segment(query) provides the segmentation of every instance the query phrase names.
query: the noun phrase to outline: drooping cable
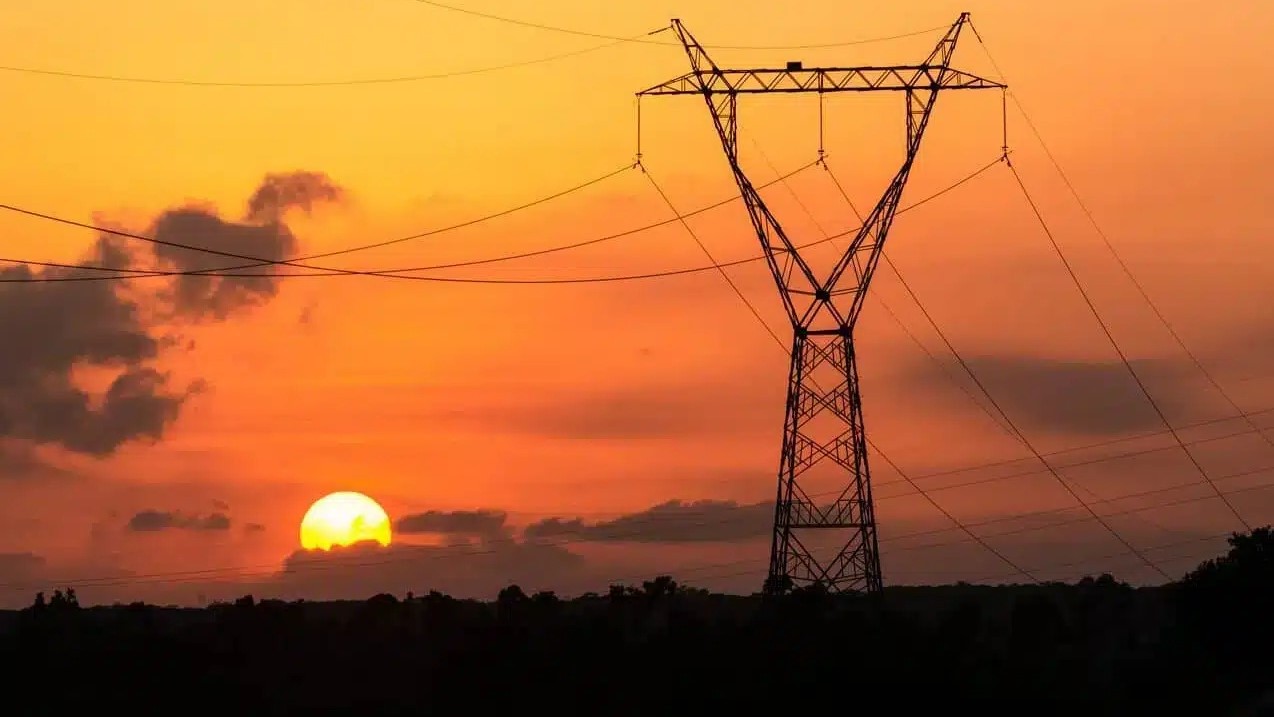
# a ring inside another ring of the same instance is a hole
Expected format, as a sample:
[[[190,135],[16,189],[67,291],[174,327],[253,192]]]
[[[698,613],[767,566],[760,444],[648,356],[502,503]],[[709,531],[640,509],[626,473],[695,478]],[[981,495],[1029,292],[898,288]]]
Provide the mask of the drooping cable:
[[[1251,526],[1230,501],[1219,489],[1194,454],[1184,442],[1133,366],[1084,286],[1060,246],[1012,161],[1005,161],[1049,242],[1089,311],[1097,322],[1112,348],[1157,416],[1179,446],[1197,472],[1245,529],[1251,530]]]
[[[951,383],[964,393],[996,426],[1005,431],[1009,430],[987,407],[983,405],[966,385],[955,377],[947,364],[938,358],[901,319],[888,303],[875,292],[871,292],[871,296],[875,299],[885,313],[912,342],[920,349]],[[781,181],[789,194],[822,235],[831,243],[832,248],[839,251],[839,247],[784,176],[779,175],[777,181]],[[833,174],[832,179],[860,225],[864,222],[864,218]],[[826,153],[822,146],[822,98],[820,94],[820,146],[816,163],[822,166],[830,172]],[[765,162],[775,174],[779,174],[777,168],[754,138],[753,143]],[[890,264],[889,256],[882,252],[882,257]]]
[[[1087,203],[1083,199],[1047,143],[1035,122],[1026,111],[1025,107],[1017,95],[1006,91],[1006,95],[1010,98],[1052,166],[1092,227],[1123,273],[1182,352],[1223,400],[1239,414],[1243,413],[1238,403],[1190,347],[1150,295],[1099,223]],[[1003,71],[979,33],[975,29],[975,36],[1001,80],[1008,84]],[[1269,445],[1274,448],[1274,437],[1259,428],[1256,433]],[[1256,424],[1249,424],[1256,430]]]
[[[1007,565],[1013,568],[1033,582],[1039,582],[1031,573],[1023,569],[1008,557],[970,529],[913,480],[908,473],[904,470],[868,438],[867,443],[875,453],[879,456],[920,495],[953,524],[963,531],[967,536]],[[688,223],[683,221],[683,226],[712,263],[720,272],[736,295],[742,300],[752,315],[772,338],[781,351],[791,359],[791,353],[777,333],[772,329],[752,303],[729,276],[722,265],[717,262],[705,244],[701,241]],[[646,175],[661,197],[667,202],[670,209],[676,214],[676,207],[647,170]]]
[[[644,37],[639,39],[627,39],[604,33],[567,28],[559,26],[522,20],[429,0],[413,0],[419,3],[437,8],[512,25],[553,32],[597,39],[610,39],[643,44],[680,46],[680,43],[648,39]],[[947,24],[936,27],[888,36],[874,37],[828,43],[776,46],[754,45],[710,45],[709,49],[755,50],[779,50],[832,48],[888,41],[923,35],[947,29]],[[669,28],[661,28],[648,34],[652,36]]]
[[[531,66],[584,55],[632,42],[636,38],[621,39],[577,50],[496,65],[445,72],[369,78],[356,78],[340,80],[268,81],[227,81],[100,74],[18,66],[0,66],[0,71],[42,76],[123,83],[196,87],[243,88],[313,88],[393,84],[472,76],[482,74]]]
[[[501,217],[558,199],[594,186],[632,169],[632,165],[625,166],[569,188],[502,211],[457,224],[409,236],[288,259],[274,260],[170,241],[129,232],[115,230],[6,204],[0,204],[0,209],[45,220],[169,247],[247,261],[252,263],[212,269],[181,272],[192,275],[215,273],[224,274],[228,272],[267,266],[286,266],[331,274],[362,275],[380,273],[310,265],[303,262],[389,246],[463,228]],[[122,270],[126,273],[135,273],[139,275],[169,275],[166,271]],[[86,269],[96,269],[101,267],[82,267]]]
[[[992,407],[1017,438],[1049,472],[1071,497],[1088,512],[1093,519],[1126,548],[1141,557],[1145,565],[1168,580],[1166,573],[1133,545],[1090,505],[1046,458],[1007,413],[972,369],[963,356],[955,347],[918,297],[910,285],[889,259],[885,257],[904,288],[947,348]],[[847,200],[848,196],[843,187],[830,168],[825,164],[829,174]]]
[[[419,268],[367,271],[340,270],[308,272],[223,272],[212,269],[181,271],[169,271],[117,268],[0,257],[0,262],[96,272],[113,272],[108,275],[86,276],[0,276],[0,283],[36,283],[121,280],[136,278],[194,275],[266,279],[341,276],[364,276],[443,283],[493,285],[557,285],[607,283],[664,278],[716,271],[718,266],[712,265],[627,275],[557,279],[508,279],[424,276],[401,273]],[[0,203],[0,210],[14,211],[32,217],[98,232],[149,241],[147,237],[7,205]],[[915,209],[948,193],[984,174],[998,163],[997,158],[939,191],[898,210],[899,214]],[[384,242],[341,250],[345,253],[428,236],[475,223],[480,220],[471,220],[463,224]],[[831,236],[799,245],[798,250],[857,233],[856,227]],[[729,267],[764,261],[763,254],[723,263],[719,266]],[[676,217],[632,231],[634,233],[680,221]],[[704,211],[735,201],[737,197],[705,207]],[[259,260],[258,266],[266,266],[270,262]],[[499,215],[511,213],[508,209]]]

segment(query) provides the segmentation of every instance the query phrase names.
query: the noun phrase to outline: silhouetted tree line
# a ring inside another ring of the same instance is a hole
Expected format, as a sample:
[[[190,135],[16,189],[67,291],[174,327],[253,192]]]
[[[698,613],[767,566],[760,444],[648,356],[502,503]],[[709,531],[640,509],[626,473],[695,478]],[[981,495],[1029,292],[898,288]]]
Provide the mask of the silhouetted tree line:
[[[1070,585],[898,587],[877,598],[831,594],[815,586],[768,598],[720,595],[680,585],[669,576],[569,600],[508,585],[490,602],[455,599],[435,591],[402,597],[382,593],[362,602],[311,603],[245,598],[201,609],[162,608],[141,604],[82,609],[72,589],[36,598],[0,640],[6,667],[4,705],[8,714],[55,714],[123,708],[127,714],[306,715],[496,715],[513,713],[614,717],[644,715],[925,713],[932,710],[970,715],[1259,715],[1274,681],[1274,533],[1265,528],[1232,537],[1228,554],[1204,563],[1177,583],[1157,588],[1134,588],[1106,574]]]

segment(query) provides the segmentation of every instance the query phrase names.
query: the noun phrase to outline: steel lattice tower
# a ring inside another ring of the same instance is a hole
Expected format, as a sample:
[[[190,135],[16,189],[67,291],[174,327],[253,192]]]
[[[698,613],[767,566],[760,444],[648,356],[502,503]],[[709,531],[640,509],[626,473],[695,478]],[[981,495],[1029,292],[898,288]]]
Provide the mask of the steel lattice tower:
[[[808,68],[792,62],[784,69],[720,69],[678,19],[672,25],[689,57],[692,72],[638,93],[639,97],[650,95],[700,95],[705,99],[727,159],[794,331],[769,571],[765,587],[770,594],[817,583],[833,591],[880,592],[882,583],[864,428],[852,332],[940,90],[1002,88],[1002,84],[951,68],[950,62],[969,13],[963,13],[924,61],[918,65]],[[906,99],[906,146],[903,164],[829,273],[820,278],[787,235],[739,164],[736,105],[741,94],[862,92],[899,91]],[[802,477],[821,464],[836,472],[837,498],[819,505],[803,485]],[[816,546],[811,531],[830,531],[828,545]]]

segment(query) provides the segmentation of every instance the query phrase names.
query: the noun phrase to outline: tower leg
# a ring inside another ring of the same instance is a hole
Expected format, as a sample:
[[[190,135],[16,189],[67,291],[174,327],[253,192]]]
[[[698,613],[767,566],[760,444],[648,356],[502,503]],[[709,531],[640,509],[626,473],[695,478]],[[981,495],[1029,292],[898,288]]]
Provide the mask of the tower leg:
[[[775,593],[794,588],[816,586],[835,592],[879,593],[882,582],[865,436],[854,351],[848,330],[816,333],[797,331],[793,346],[770,564],[765,591]],[[834,487],[831,491],[818,491],[820,484]]]

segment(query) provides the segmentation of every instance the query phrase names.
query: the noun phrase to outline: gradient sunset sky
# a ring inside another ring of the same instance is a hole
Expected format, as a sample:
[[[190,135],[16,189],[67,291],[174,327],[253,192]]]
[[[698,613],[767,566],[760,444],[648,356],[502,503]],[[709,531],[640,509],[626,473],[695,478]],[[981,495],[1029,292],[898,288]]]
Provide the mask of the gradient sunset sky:
[[[27,604],[34,590],[71,583],[87,602],[135,599],[192,602],[246,593],[321,596],[436,589],[491,597],[502,583],[572,592],[665,573],[705,588],[758,589],[766,561],[788,360],[716,272],[592,285],[468,285],[362,277],[294,278],[225,297],[215,310],[181,311],[169,279],[114,284],[0,284],[0,463],[0,606]],[[45,1],[6,7],[0,203],[150,235],[179,209],[251,224],[267,176],[303,171],[326,177],[335,199],[282,215],[302,255],[424,232],[531,201],[631,165],[636,147],[635,92],[687,71],[686,55],[674,44],[621,43],[504,23],[409,0]],[[814,45],[935,30],[895,40],[822,49],[712,51],[721,66],[857,65],[917,62],[964,9],[1093,215],[1187,345],[1257,425],[1274,426],[1274,326],[1270,306],[1274,147],[1260,82],[1274,66],[1266,47],[1274,6],[1261,0],[863,3],[641,2],[452,0],[472,10],[606,35],[641,36],[678,16],[704,45]],[[897,220],[887,251],[933,317],[1040,450],[1056,451],[1159,431],[1159,435],[1061,454],[1057,460],[1111,523],[1174,576],[1216,552],[1237,523],[1165,434],[1068,278],[1008,170],[1001,165]],[[946,378],[953,360],[893,273],[882,266],[872,290],[945,366],[945,372],[872,300],[856,330],[867,425],[874,441],[950,511],[1016,560],[1060,580],[1108,569],[1133,582],[1156,579],[1030,461],[937,476],[932,474],[1029,456]],[[1179,348],[1125,277],[1012,105],[1008,132],[1014,163],[1122,347],[1187,442],[1202,465],[1252,525],[1274,519],[1274,447],[1235,414]],[[582,192],[473,227],[319,262],[354,270],[444,264],[580,241],[669,219],[670,210],[640,171],[627,170]],[[885,583],[1005,580],[1013,572],[967,540],[881,460],[873,460]],[[643,100],[645,166],[683,213],[735,194],[702,100],[686,97]],[[705,265],[705,257],[676,223],[582,249],[428,275],[512,279],[637,274]],[[825,102],[828,161],[861,206],[872,204],[902,155],[901,98],[836,95]],[[998,91],[944,94],[902,203],[924,199],[997,158],[1002,141]],[[361,490],[418,530],[352,569],[308,570],[320,557],[298,554],[298,521],[314,500],[333,490]],[[816,99],[745,98],[740,115],[744,162],[758,184],[813,162],[818,146]],[[83,387],[99,412],[112,379],[144,367],[170,402],[157,427],[123,409],[109,437],[29,419],[44,386]],[[2,212],[3,259],[80,263],[105,247],[153,262],[153,247]],[[816,167],[799,173],[763,193],[798,242],[855,225],[826,172]],[[722,262],[756,255],[758,245],[738,202],[692,218],[692,228]],[[129,330],[157,347],[141,361],[101,360],[101,302],[126,300],[139,311]],[[786,333],[771,277],[757,261],[729,272],[780,335]],[[197,84],[326,82],[461,73],[579,51],[569,58],[453,77],[337,86],[240,87]],[[998,78],[975,36],[964,34],[954,65]],[[13,68],[184,81],[196,84],[125,82],[34,73]],[[236,263],[206,256],[198,267]]]

